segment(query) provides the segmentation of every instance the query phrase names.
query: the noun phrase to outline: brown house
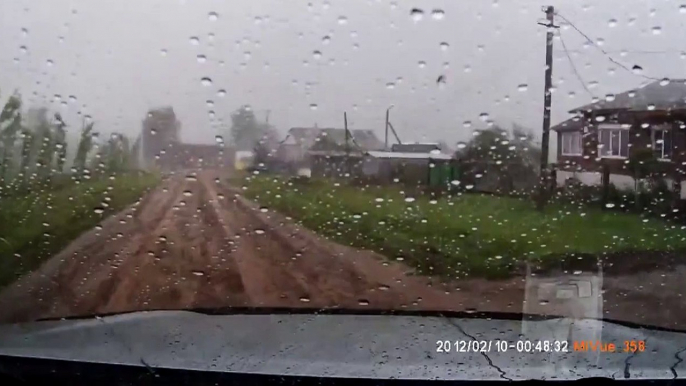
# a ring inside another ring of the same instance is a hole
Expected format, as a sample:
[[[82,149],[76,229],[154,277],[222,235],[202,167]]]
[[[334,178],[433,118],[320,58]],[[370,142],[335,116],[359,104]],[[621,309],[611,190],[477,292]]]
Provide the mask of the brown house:
[[[557,134],[558,183],[563,183],[568,178],[575,178],[586,184],[596,184],[600,182],[600,173],[603,167],[608,167],[610,172],[610,182],[619,188],[631,188],[635,187],[628,161],[639,152],[651,152],[660,163],[660,170],[665,173],[665,178],[681,186],[686,162],[686,82],[682,80],[652,82],[638,88],[571,110],[576,116],[553,127]]]

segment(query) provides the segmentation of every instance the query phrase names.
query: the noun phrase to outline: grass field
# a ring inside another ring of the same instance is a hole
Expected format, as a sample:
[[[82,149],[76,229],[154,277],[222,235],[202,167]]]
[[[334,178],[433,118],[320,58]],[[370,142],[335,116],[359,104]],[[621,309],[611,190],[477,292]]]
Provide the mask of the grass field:
[[[552,205],[543,213],[536,211],[532,202],[519,199],[472,194],[434,200],[425,196],[412,196],[403,192],[401,187],[352,187],[321,180],[313,180],[306,183],[295,183],[272,177],[258,176],[239,181],[244,186],[246,196],[253,199],[261,205],[292,217],[305,226],[326,237],[348,245],[377,251],[391,259],[403,260],[423,273],[439,274],[449,278],[472,276],[497,277],[507,276],[517,262],[533,259],[544,260],[574,253],[599,254],[603,252],[649,250],[672,250],[686,247],[686,232],[682,226],[626,214],[579,207]]]
[[[125,174],[117,177],[113,180],[105,179],[77,183],[63,184],[51,191],[38,191],[25,196],[0,198],[0,268],[0,287],[8,284],[24,274],[37,268],[43,261],[52,256],[83,232],[95,226],[110,214],[118,212],[140,198],[143,193],[159,182],[159,176],[148,174]]]

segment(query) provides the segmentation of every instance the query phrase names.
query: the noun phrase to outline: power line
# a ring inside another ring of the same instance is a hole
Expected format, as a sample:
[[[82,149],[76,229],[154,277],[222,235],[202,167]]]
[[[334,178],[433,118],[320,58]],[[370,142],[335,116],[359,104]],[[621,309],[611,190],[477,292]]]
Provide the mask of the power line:
[[[588,88],[585,82],[578,71],[563,39],[561,31],[558,34],[561,44],[566,55],[569,61],[575,75],[583,87],[586,92],[593,98],[596,98],[593,94]]]
[[[611,62],[617,65],[621,68],[635,75],[637,75],[647,79],[656,80],[661,80],[661,78],[652,77],[645,75],[636,73],[627,67],[623,64],[616,60],[605,50],[597,44],[586,34],[577,27],[577,26],[564,16],[558,13],[555,14],[562,19],[581,35],[590,43],[603,53]]]

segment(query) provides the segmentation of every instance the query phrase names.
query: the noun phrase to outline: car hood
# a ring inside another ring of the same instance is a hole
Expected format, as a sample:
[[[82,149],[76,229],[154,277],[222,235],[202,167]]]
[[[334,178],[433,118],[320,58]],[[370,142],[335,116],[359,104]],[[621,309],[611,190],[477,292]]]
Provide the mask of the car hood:
[[[151,311],[88,319],[47,321],[0,326],[0,355],[195,370],[303,376],[420,379],[574,379],[590,377],[635,378],[672,378],[686,373],[681,359],[686,343],[686,333],[635,328],[597,320],[563,318],[533,321],[442,317],[438,316],[289,314],[257,315],[212,315],[180,311]],[[574,342],[590,341],[617,345],[617,352],[574,351]],[[568,341],[568,352],[539,352],[534,348],[537,340]],[[645,342],[645,352],[623,352],[624,341]],[[462,342],[481,341],[487,352],[465,352]],[[519,352],[517,341],[532,341],[533,352]],[[509,347],[502,353],[503,344],[504,340]],[[449,341],[449,348],[439,342]],[[441,344],[444,352],[437,352]]]

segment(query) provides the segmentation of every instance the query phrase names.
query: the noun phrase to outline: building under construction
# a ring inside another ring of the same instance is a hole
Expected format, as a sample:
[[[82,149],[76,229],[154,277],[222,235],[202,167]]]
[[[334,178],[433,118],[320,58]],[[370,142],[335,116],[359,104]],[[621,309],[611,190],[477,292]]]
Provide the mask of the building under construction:
[[[231,148],[227,148],[222,144],[189,144],[181,142],[180,135],[182,127],[172,107],[164,107],[150,110],[142,123],[141,143],[139,152],[140,164],[145,168],[166,171],[172,171],[188,169],[229,168],[234,168],[235,151]]]

